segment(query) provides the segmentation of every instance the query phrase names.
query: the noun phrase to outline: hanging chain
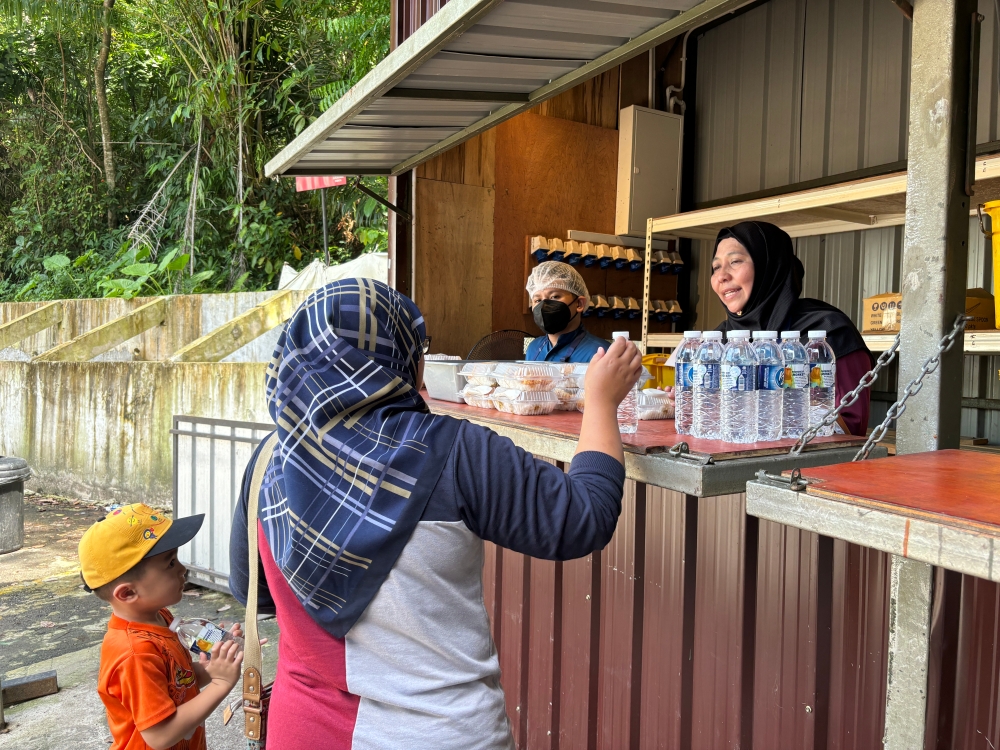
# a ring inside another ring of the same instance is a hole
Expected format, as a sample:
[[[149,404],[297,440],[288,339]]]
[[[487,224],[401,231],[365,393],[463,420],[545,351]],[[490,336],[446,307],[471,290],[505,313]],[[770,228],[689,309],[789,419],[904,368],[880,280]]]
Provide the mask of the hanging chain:
[[[906,401],[920,391],[925,377],[936,370],[940,363],[942,355],[951,349],[956,339],[963,331],[967,322],[971,320],[970,316],[960,314],[956,319],[952,329],[939,343],[937,353],[933,356],[923,365],[919,374],[907,385],[899,399],[889,407],[886,417],[880,425],[875,428],[864,445],[852,460],[857,461],[866,459],[872,449],[884,436],[891,422],[903,414],[906,407]]]
[[[871,387],[876,380],[879,372],[895,358],[900,342],[900,334],[897,334],[894,339],[892,345],[880,355],[873,369],[864,375],[855,389],[845,394],[838,406],[826,414],[820,423],[806,430],[791,449],[790,455],[798,456],[807,444],[826,428],[830,427],[836,422],[843,410],[854,404],[858,399],[863,391]]]

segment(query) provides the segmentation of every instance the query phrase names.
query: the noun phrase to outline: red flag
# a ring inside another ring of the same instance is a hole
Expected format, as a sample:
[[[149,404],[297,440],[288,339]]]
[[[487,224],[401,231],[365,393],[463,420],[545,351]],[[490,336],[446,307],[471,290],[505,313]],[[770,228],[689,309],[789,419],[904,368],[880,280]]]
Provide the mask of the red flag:
[[[314,190],[329,187],[343,186],[347,184],[347,177],[343,176],[296,176],[296,191],[298,192]]]

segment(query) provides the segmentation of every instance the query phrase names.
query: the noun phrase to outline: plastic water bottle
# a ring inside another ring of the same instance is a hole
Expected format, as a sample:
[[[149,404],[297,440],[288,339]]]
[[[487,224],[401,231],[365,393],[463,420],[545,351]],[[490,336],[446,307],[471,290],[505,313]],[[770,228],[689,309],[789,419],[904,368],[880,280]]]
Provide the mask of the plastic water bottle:
[[[235,641],[240,647],[244,647],[244,639],[234,636],[227,630],[204,618],[183,618],[175,617],[169,625],[169,629],[177,634],[182,643],[196,656],[202,653],[209,655],[215,643],[230,640]]]
[[[619,405],[617,410],[617,414],[619,429],[622,434],[632,434],[636,432],[638,428],[638,413],[637,396],[639,388],[638,380]],[[628,331],[620,331],[612,333],[612,342],[618,338],[621,337],[628,341],[630,335]]]
[[[722,438],[720,421],[721,416],[720,370],[723,348],[721,331],[708,331],[703,333],[702,340],[695,353],[690,372],[693,392],[693,421],[692,436],[700,438],[717,440]]]
[[[800,343],[800,331],[782,331],[781,351],[784,361],[782,430],[782,437],[798,439],[808,427],[809,399],[809,373],[808,356],[804,346]]]
[[[758,441],[774,441],[780,439],[782,433],[783,387],[785,366],[776,331],[756,331],[753,335],[759,362],[758,369]]]
[[[757,441],[758,423],[758,405],[757,378],[759,362],[757,354],[750,340],[751,332],[746,330],[734,330],[728,332],[728,342],[723,352],[721,368],[722,416],[722,440],[732,443],[751,443]]]
[[[675,401],[675,429],[678,434],[691,435],[693,427],[693,393],[692,374],[691,370],[695,354],[700,343],[701,331],[685,331],[683,340],[676,353],[675,360],[675,383],[674,387]]]
[[[810,371],[809,383],[810,387],[809,426],[812,427],[819,424],[825,415],[835,407],[835,386],[836,358],[832,349],[826,341],[826,331],[813,330],[808,332],[808,342],[805,348],[809,359]],[[821,430],[819,435],[826,436],[834,434],[832,425]]]

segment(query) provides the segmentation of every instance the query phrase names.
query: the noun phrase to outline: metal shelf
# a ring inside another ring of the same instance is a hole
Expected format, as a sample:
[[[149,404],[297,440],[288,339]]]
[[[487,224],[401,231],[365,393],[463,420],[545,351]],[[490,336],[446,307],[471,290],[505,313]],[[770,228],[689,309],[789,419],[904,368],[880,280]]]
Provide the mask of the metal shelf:
[[[967,354],[979,354],[983,355],[1000,354],[1000,330],[991,330],[987,331],[975,331],[965,333],[965,340],[964,349]],[[647,345],[653,347],[672,349],[679,345],[683,337],[681,333],[672,333],[668,334],[648,334]],[[896,334],[889,334],[863,334],[863,338],[871,351],[876,352],[883,352],[890,347]]]
[[[651,220],[649,226],[653,234],[665,233],[695,239],[715,239],[720,228],[740,221],[754,219],[765,220],[780,226],[793,237],[803,237],[904,224],[907,177],[905,170],[887,175],[850,181],[834,185],[682,213]],[[976,159],[976,204],[1000,198],[1000,154],[991,154]]]

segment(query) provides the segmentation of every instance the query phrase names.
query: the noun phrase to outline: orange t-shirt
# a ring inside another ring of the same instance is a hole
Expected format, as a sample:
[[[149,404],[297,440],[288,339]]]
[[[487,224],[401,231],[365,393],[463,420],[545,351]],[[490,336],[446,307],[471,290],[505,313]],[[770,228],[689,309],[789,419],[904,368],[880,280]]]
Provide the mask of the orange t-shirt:
[[[131,622],[112,614],[102,645],[98,689],[100,697],[106,708],[109,727],[113,738],[111,750],[150,750],[140,732],[170,718],[180,706],[200,693],[190,653],[167,627]],[[174,745],[170,750],[206,750],[205,727],[199,726],[191,737]],[[164,609],[159,612],[168,624],[173,618],[168,610]]]

